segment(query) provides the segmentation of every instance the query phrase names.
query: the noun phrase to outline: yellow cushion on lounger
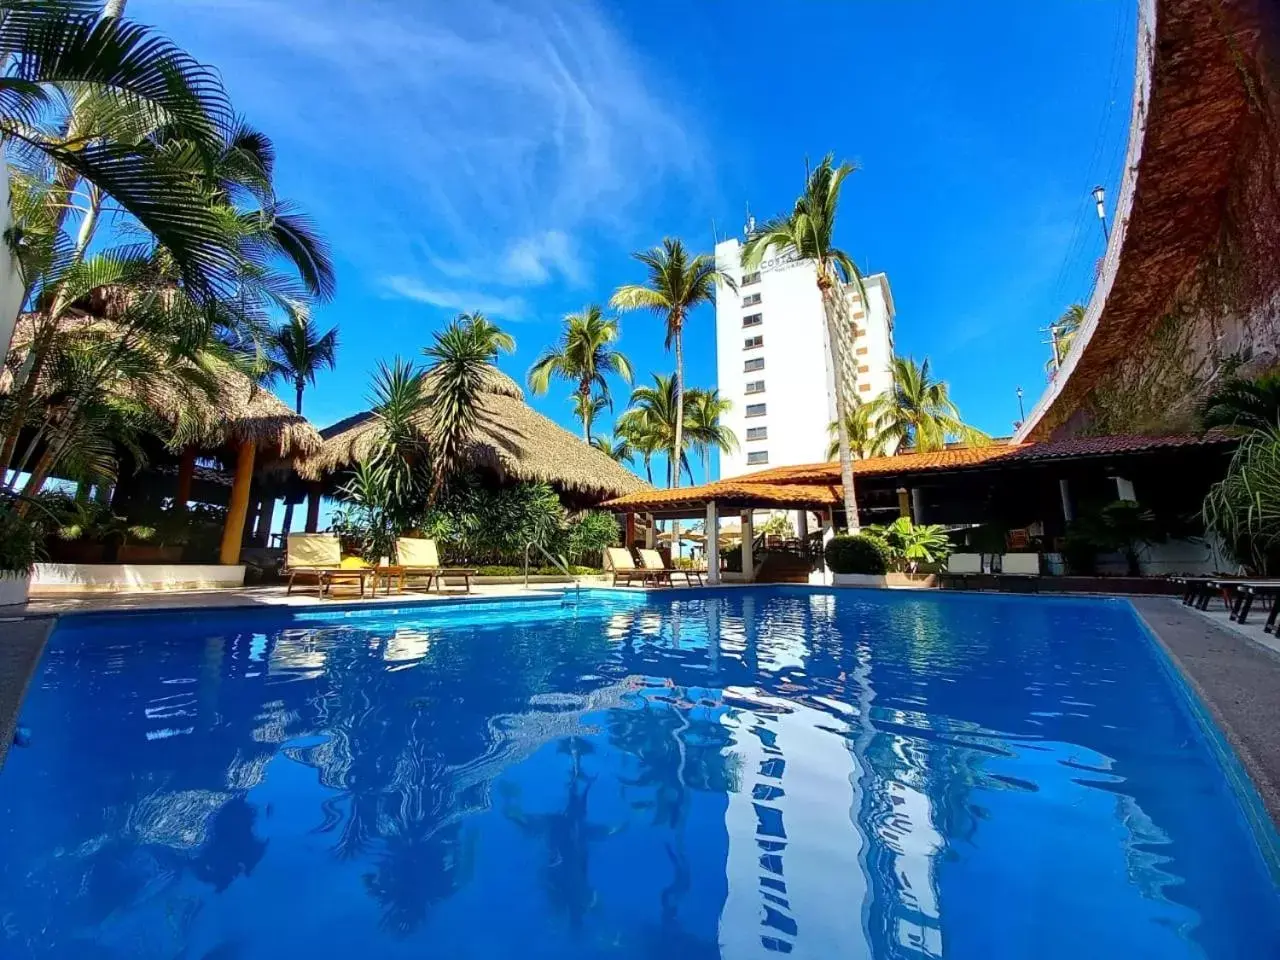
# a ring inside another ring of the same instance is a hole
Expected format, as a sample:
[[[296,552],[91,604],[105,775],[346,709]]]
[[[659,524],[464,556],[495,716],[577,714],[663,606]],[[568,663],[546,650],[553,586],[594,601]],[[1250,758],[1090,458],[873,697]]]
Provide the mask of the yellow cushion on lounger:
[[[371,565],[361,557],[355,556],[346,556],[341,559],[340,566],[344,570],[356,570],[369,568]]]
[[[624,548],[606,548],[606,555],[610,568],[615,571],[630,571],[636,569],[634,561],[629,551]]]
[[[437,547],[434,539],[403,537],[397,540],[396,549],[398,562],[400,566],[418,568],[436,568],[440,566]]]
[[[331,534],[309,533],[290,533],[286,540],[286,566],[291,569],[308,568],[333,568],[339,566],[341,559],[340,545],[337,537]]]

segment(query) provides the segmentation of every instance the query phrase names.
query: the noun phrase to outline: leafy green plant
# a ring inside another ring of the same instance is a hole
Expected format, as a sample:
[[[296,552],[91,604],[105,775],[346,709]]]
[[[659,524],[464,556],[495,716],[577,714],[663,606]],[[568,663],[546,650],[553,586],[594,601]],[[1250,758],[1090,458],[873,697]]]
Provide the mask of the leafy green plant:
[[[1166,541],[1168,532],[1152,512],[1132,500],[1117,500],[1083,514],[1070,527],[1064,545],[1064,558],[1072,572],[1086,573],[1093,564],[1087,552],[1092,547],[1095,561],[1098,552],[1119,552],[1125,557],[1128,576],[1141,576],[1141,549],[1145,546]]]
[[[1236,376],[1229,376],[1203,400],[1198,412],[1201,426],[1205,428],[1225,428],[1237,433],[1262,432],[1280,429],[1280,371],[1272,371],[1252,380]]]
[[[20,515],[13,510],[0,510],[0,576],[21,577],[29,573],[35,564],[45,559],[44,533],[39,522]]]
[[[796,534],[790,518],[787,514],[780,513],[771,515],[765,523],[761,525],[760,532],[766,535],[786,539],[794,538]]]
[[[916,525],[907,517],[899,517],[891,525],[867,527],[863,534],[882,542],[891,569],[913,573],[917,572],[921,564],[932,566],[942,564],[952,551],[952,544],[941,525]]]
[[[824,555],[828,568],[838,574],[884,575],[889,570],[889,559],[885,544],[877,538],[863,534],[851,536],[837,536],[831,539],[826,546]]]
[[[1274,572],[1280,557],[1280,427],[1258,431],[1245,437],[1233,456],[1224,479],[1211,488],[1203,504],[1202,513],[1207,529],[1218,535],[1242,564],[1265,573]]]
[[[566,552],[570,560],[576,563],[589,562],[593,564],[601,562],[604,549],[620,542],[620,530],[616,519],[613,514],[601,511],[590,511],[582,514],[569,522],[566,539]]]

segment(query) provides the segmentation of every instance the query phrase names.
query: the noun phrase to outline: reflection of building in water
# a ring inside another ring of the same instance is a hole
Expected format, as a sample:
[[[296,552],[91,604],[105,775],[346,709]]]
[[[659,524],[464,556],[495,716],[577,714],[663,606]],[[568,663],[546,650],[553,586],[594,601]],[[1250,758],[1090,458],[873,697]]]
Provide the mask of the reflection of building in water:
[[[864,954],[906,958],[942,956],[937,861],[944,847],[929,776],[927,740],[895,732],[927,722],[920,714],[880,710],[873,727],[869,651],[866,646],[833,648],[822,628],[820,610],[803,627],[771,632],[744,609],[742,633],[725,646],[741,655],[762,687],[726,689],[725,699],[739,708],[726,717],[743,770],[742,789],[730,795],[726,818],[729,889],[721,919],[721,944],[727,954],[758,952],[761,946],[794,956],[828,957]],[[846,692],[814,706],[769,694],[789,689],[786,674],[798,657],[800,668],[814,677],[836,671]]]

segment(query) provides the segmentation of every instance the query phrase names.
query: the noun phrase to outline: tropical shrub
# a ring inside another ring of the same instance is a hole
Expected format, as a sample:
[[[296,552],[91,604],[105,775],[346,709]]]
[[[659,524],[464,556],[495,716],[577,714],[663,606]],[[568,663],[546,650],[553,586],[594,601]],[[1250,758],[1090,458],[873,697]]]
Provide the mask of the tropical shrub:
[[[889,560],[884,543],[875,537],[860,534],[852,536],[836,536],[827,543],[824,554],[827,565],[832,572],[839,574],[883,575],[889,571]]]
[[[616,518],[613,514],[600,511],[589,511],[578,516],[569,522],[566,539],[566,553],[571,563],[594,565],[599,564],[602,560],[604,550],[619,543],[621,534]]]
[[[1212,487],[1205,499],[1202,512],[1206,527],[1221,538],[1241,564],[1264,573],[1274,573],[1280,563],[1280,428],[1256,432],[1245,437],[1233,456],[1224,479]]]
[[[881,542],[891,570],[916,573],[921,564],[932,566],[943,564],[952,551],[952,544],[941,525],[916,525],[907,517],[900,517],[887,526],[872,526],[864,529],[863,535]]]
[[[1087,574],[1093,572],[1097,553],[1104,552],[1120,553],[1125,557],[1128,576],[1141,576],[1140,554],[1142,547],[1165,541],[1169,537],[1167,531],[1150,510],[1131,500],[1117,500],[1085,513],[1070,525],[1064,543],[1064,559],[1073,573]],[[1088,556],[1091,548],[1094,557]]]
[[[39,523],[12,510],[0,510],[0,576],[20,577],[28,573],[36,563],[42,561],[46,555],[43,540],[44,534]]]

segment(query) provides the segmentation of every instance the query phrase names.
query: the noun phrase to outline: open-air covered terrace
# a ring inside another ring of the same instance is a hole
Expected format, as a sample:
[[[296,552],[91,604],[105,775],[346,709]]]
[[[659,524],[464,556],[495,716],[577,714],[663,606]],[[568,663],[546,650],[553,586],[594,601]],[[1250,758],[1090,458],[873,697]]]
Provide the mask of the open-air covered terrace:
[[[1017,542],[1051,553],[1072,522],[1109,501],[1136,500],[1173,530],[1194,535],[1201,502],[1210,484],[1220,477],[1235,441],[1219,434],[1152,437],[1081,437],[1063,441],[948,448],[935,452],[863,459],[853,464],[860,525],[886,523],[905,515],[918,524],[941,524],[954,529],[962,547],[966,530],[995,529],[1003,536],[1018,531]],[[763,542],[753,535],[753,513],[795,510],[799,542],[810,546],[820,529],[824,536],[845,526],[838,462],[775,468],[694,487],[645,491],[610,501],[603,505],[629,517],[644,513],[656,520],[704,520],[709,531],[727,516],[741,517],[744,578],[750,580],[761,572]],[[1207,546],[1191,544],[1184,536],[1171,536],[1169,544],[1149,551],[1145,563],[1150,573],[1194,572],[1202,564],[1213,570],[1216,560]],[[707,538],[708,567],[713,578],[722,572],[716,538]],[[817,515],[819,530],[810,531],[810,514]],[[819,563],[817,550],[810,549],[811,560]]]

